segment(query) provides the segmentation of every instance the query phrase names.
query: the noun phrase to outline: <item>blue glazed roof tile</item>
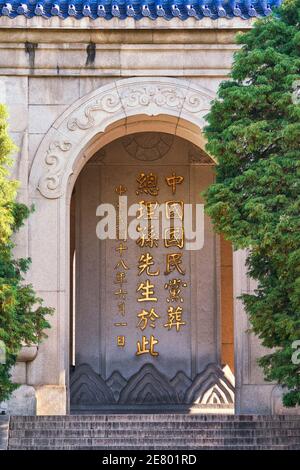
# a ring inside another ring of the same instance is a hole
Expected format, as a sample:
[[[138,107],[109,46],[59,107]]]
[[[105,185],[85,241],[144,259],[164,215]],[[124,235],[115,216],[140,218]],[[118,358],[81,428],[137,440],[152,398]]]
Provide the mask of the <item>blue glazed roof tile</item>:
[[[243,19],[259,16],[267,16],[271,14],[273,9],[280,5],[282,0],[173,0],[14,0],[6,1],[0,0],[0,16],[5,16],[12,18],[21,15],[27,18],[31,18],[35,16],[40,16],[48,19],[56,16],[63,19],[70,17],[80,19],[84,17],[88,17],[92,19],[101,18],[108,20],[114,17],[121,19],[131,17],[137,20],[147,17],[153,20],[160,17],[169,20],[177,17],[184,20],[190,17],[200,20],[205,17],[213,19],[239,17]]]

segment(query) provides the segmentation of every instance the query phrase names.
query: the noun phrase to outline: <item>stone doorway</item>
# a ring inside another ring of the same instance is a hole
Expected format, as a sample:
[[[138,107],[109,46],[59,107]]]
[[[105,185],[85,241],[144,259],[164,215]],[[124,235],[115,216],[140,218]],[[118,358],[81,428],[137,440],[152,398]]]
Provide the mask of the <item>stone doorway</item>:
[[[159,132],[143,132],[119,138],[98,150],[83,168],[76,181],[71,201],[70,245],[71,249],[70,264],[71,293],[70,298],[70,356],[71,360],[70,399],[72,412],[104,412],[153,411],[157,412],[197,410],[232,412],[234,399],[232,257],[231,246],[215,234],[208,218],[204,218],[204,246],[197,250],[187,250],[178,246],[166,247],[163,240],[158,240],[158,246],[146,246],[129,239],[123,245],[126,249],[120,251],[121,240],[98,240],[95,229],[100,218],[95,214],[100,203],[117,204],[120,191],[128,196],[128,204],[155,200],[161,203],[172,200],[192,204],[203,203],[201,193],[214,179],[214,163],[205,152],[181,137]],[[137,289],[148,280],[153,286],[155,302],[138,300],[143,294]],[[167,273],[167,254],[179,254],[181,263],[174,271]],[[141,175],[153,175],[157,184],[146,192],[140,184]],[[170,284],[174,279],[181,280],[181,292],[175,302],[170,297]],[[169,308],[179,308],[180,325],[168,326]],[[139,269],[141,257],[148,255],[153,263],[147,274]],[[175,190],[166,180],[174,174],[182,179]]]

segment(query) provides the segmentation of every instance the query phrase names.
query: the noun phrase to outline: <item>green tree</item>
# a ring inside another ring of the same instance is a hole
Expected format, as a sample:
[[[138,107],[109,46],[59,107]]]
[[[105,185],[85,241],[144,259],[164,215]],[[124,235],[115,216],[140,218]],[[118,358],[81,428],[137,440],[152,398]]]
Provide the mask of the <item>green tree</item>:
[[[300,0],[286,0],[273,16],[257,21],[251,31],[237,36],[237,42],[243,47],[235,54],[232,72],[229,80],[222,83],[207,119],[206,136],[208,141],[207,150],[217,158],[216,181],[205,193],[207,213],[211,216],[217,230],[233,243],[235,249],[248,249],[247,266],[249,275],[257,281],[257,288],[253,294],[242,296],[252,329],[271,352],[258,360],[267,380],[277,382],[287,388],[283,400],[286,406],[300,405],[300,365],[292,362],[293,342],[300,339],[300,179],[300,108],[295,89],[300,82]]]
[[[53,313],[51,309],[43,307],[41,299],[37,298],[32,286],[24,284],[24,276],[30,264],[30,259],[23,259],[15,260],[13,254],[14,247],[11,237],[22,225],[25,219],[29,216],[30,210],[27,206],[16,201],[18,182],[11,179],[9,169],[13,163],[9,156],[16,149],[8,135],[7,124],[7,114],[4,106],[0,104],[0,341],[5,345],[6,361],[0,364],[0,402],[8,398],[17,385],[11,382],[10,370],[15,363],[17,355],[22,345],[31,344],[38,344],[45,335],[44,329],[50,327],[45,318],[47,314]]]

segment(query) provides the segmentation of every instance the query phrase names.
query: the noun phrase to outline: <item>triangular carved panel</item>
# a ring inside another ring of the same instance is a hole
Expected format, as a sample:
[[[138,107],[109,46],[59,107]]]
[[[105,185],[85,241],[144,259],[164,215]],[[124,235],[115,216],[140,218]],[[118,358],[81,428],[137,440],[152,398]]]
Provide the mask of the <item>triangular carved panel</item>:
[[[71,404],[76,405],[90,405],[111,404],[116,403],[113,393],[106,384],[104,380],[97,374],[93,370],[88,364],[81,364],[75,368],[75,370],[71,377],[70,385],[71,397]]]
[[[210,403],[214,404],[216,399],[220,401],[217,403],[228,404],[232,404],[234,401],[234,381],[228,372],[228,365],[224,370],[219,366],[215,364],[209,364],[202,373],[198,374],[193,381],[192,385],[187,390],[185,396],[185,403],[194,404],[206,404]]]
[[[180,371],[170,380],[171,385],[173,386],[177,393],[178,398],[181,403],[184,402],[184,398],[186,390],[191,386],[192,382],[192,381],[184,372]]]
[[[120,394],[121,390],[124,388],[127,383],[127,382],[120,372],[116,371],[114,371],[106,382],[106,383],[111,390],[114,396],[116,401],[118,401]]]
[[[139,371],[126,380],[119,371],[114,371],[106,381],[99,375],[95,373],[89,365],[85,364],[77,366],[71,377],[70,387],[71,391],[71,405],[83,405],[94,406],[105,405],[175,405],[180,404],[197,405],[232,404],[234,400],[234,377],[228,365],[222,368],[216,364],[210,364],[192,380],[181,370],[171,379],[164,375],[152,364],[148,363],[141,367]]]
[[[172,386],[167,378],[161,373],[151,364],[146,364],[135,374],[130,378],[127,385],[121,392],[119,402],[121,404],[174,404],[179,403],[176,391]]]

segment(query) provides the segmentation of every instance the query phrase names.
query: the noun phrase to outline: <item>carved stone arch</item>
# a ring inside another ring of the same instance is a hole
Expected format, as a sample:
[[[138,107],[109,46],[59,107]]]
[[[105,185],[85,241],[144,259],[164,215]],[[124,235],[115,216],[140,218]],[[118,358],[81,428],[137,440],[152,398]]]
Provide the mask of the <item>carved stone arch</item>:
[[[119,122],[123,123],[123,135],[135,132],[131,125],[135,116],[145,116],[149,123],[149,117],[161,120],[164,124],[163,129],[168,132],[183,136],[197,145],[205,145],[201,133],[204,123],[204,118],[210,107],[210,103],[214,96],[209,90],[184,80],[169,78],[153,78],[134,78],[117,81],[102,87],[88,94],[71,105],[54,123],[45,136],[36,153],[33,163],[29,181],[31,194],[38,190],[42,196],[51,199],[59,198],[68,192],[69,179],[78,165],[80,169],[92,154],[86,150],[90,144],[95,151],[95,141]]]

